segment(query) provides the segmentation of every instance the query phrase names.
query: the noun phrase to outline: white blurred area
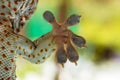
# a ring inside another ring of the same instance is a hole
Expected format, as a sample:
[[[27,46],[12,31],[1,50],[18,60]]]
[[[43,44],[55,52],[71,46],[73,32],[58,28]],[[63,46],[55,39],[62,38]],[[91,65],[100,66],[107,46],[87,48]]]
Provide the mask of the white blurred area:
[[[41,64],[35,65],[32,64],[24,60],[20,59],[17,60],[17,66],[18,64],[17,71],[19,71],[22,75],[23,71],[22,68],[27,67],[33,66],[33,68],[35,68],[39,71],[35,72],[37,71],[30,71],[30,72],[28,71],[23,78],[20,78],[18,75],[17,80],[20,80],[120,80],[120,62],[117,61],[120,59],[114,59],[110,61],[105,62],[100,65],[95,65],[92,61],[86,60],[85,59],[81,57],[79,60],[78,64],[76,67],[75,64],[69,62],[69,61],[66,63],[64,68],[63,69],[60,65],[58,66],[59,65],[55,66],[57,65],[52,61],[48,59],[47,61]],[[57,73],[59,75],[58,78],[58,79],[56,77],[55,79]],[[30,66],[25,66],[25,64],[27,64]]]

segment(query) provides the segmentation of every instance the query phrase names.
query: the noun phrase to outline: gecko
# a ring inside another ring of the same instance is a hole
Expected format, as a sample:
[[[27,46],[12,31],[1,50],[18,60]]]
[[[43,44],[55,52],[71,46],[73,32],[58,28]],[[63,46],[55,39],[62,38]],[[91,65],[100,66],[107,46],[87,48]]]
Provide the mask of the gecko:
[[[49,56],[55,49],[55,47],[54,46],[50,46],[52,45],[51,40],[50,34],[48,34],[45,36],[36,40],[37,41],[32,41],[23,36],[19,34],[18,34],[27,21],[31,17],[35,10],[38,2],[38,0],[1,0],[0,3],[0,80],[14,80],[16,79],[16,75],[15,71],[16,67],[15,62],[18,55],[20,55],[27,60],[31,62],[36,64],[44,62]]]
[[[67,20],[62,23],[58,23],[55,18],[52,12],[48,11],[46,11],[43,15],[44,19],[52,25],[52,31],[49,33],[51,33],[53,38],[51,39],[53,39],[52,42],[56,44],[56,50],[55,55],[56,53],[56,58],[57,62],[61,64],[62,66],[63,67],[64,67],[64,63],[66,63],[67,59],[71,62],[75,63],[77,66],[77,62],[79,58],[79,56],[77,50],[76,51],[75,47],[83,48],[87,47],[86,44],[86,40],[81,36],[79,36],[73,33],[69,28],[71,26],[78,24],[80,21],[80,17],[82,17],[76,14],[74,14],[67,18]]]
[[[39,0],[1,0],[0,5],[0,47],[0,80],[15,80],[16,78],[16,72],[15,74],[16,66],[16,58],[20,55],[25,59],[32,63],[37,64],[43,63],[54,51],[56,54],[56,58],[57,62],[64,66],[64,64],[67,60],[67,58],[72,62],[77,63],[79,56],[77,52],[73,46],[75,45],[81,48],[85,46],[86,42],[84,38],[80,36],[78,36],[69,30],[68,31],[68,26],[71,26],[76,24],[79,23],[79,18],[81,18],[77,15],[73,15],[68,18],[64,24],[61,24],[57,23],[55,19],[53,14],[49,11],[46,11],[43,15],[44,19],[50,23],[51,23],[53,27],[52,31],[48,33],[34,41],[32,41],[23,36],[19,34],[20,30],[22,29],[25,24],[30,18],[34,12],[36,8],[38,1]]]

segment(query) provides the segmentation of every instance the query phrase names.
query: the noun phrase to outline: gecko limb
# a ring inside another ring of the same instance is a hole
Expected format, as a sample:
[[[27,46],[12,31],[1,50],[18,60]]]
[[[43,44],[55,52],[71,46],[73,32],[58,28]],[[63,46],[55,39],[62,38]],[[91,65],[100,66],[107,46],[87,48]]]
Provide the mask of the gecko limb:
[[[45,11],[43,15],[44,19],[52,25],[52,29],[53,27],[51,34],[52,32],[53,39],[57,46],[55,47],[57,47],[56,54],[56,58],[57,62],[61,64],[63,67],[65,62],[66,64],[66,62],[68,58],[70,62],[74,62],[76,65],[79,58],[78,52],[76,51],[75,46],[78,46],[80,48],[84,47],[86,43],[85,39],[83,37],[75,35],[73,32],[68,29],[68,26],[72,26],[79,23],[80,21],[80,16],[76,14],[74,14],[69,17],[68,18],[65,22],[66,23],[58,23],[54,17],[54,15],[49,11]],[[73,42],[74,44],[74,45],[72,44]]]

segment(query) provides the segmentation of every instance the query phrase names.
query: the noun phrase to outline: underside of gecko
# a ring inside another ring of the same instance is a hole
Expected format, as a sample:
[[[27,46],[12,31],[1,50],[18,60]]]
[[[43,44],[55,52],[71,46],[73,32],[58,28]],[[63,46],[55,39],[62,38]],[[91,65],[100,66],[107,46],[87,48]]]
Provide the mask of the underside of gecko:
[[[62,64],[63,68],[64,67],[64,63],[66,63],[68,57],[69,61],[74,62],[77,66],[77,62],[79,58],[79,56],[75,48],[75,46],[82,48],[82,47],[86,47],[86,42],[84,38],[80,36],[78,36],[69,30],[68,27],[76,24],[79,23],[80,16],[76,14],[70,16],[65,22],[61,24],[56,22],[54,15],[49,11],[46,11],[43,15],[44,17],[48,22],[52,24],[53,29],[51,33],[53,38],[53,42],[57,45],[56,56],[57,62],[61,64]]]
[[[80,48],[85,46],[86,42],[84,38],[73,33],[68,29],[68,26],[71,26],[76,24],[80,22],[79,21],[80,16],[76,15],[73,15],[68,18],[64,24],[58,24],[55,19],[52,13],[48,11],[45,12],[43,16],[48,22],[52,24],[53,28],[53,29],[50,33],[46,34],[43,36],[34,41],[32,41],[23,36],[18,34],[18,33],[24,25],[26,22],[31,16],[35,10],[38,2],[38,0],[1,0],[0,3],[0,80],[15,80],[16,78],[16,74],[15,72],[16,66],[15,62],[18,55],[22,56],[25,59],[33,63],[37,64],[42,63],[55,51],[56,51],[56,56],[57,62],[63,65],[64,67],[64,63],[67,61],[67,57],[71,62],[73,62],[77,64],[77,60],[79,59],[79,56],[77,52],[74,47],[74,45],[80,47]]]

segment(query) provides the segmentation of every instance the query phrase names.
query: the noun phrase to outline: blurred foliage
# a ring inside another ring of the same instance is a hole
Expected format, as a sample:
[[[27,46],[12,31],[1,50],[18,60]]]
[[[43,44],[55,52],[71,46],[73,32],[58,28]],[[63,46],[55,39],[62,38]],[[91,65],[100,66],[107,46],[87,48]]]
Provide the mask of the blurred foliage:
[[[119,25],[120,27],[120,14],[119,16],[120,12],[120,7],[119,9],[120,5],[118,4],[120,1],[118,0],[113,0],[115,1],[111,0],[76,0],[74,3],[74,7],[75,5],[79,13],[83,16],[81,20],[81,25],[80,30],[79,30],[81,34],[85,36],[87,39],[87,41],[97,44],[110,45],[110,44],[113,45],[120,47],[120,45],[117,44],[120,44],[120,38],[118,34],[120,34],[119,29],[120,29]]]

